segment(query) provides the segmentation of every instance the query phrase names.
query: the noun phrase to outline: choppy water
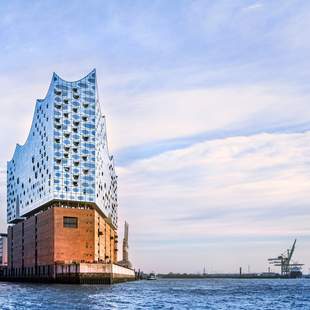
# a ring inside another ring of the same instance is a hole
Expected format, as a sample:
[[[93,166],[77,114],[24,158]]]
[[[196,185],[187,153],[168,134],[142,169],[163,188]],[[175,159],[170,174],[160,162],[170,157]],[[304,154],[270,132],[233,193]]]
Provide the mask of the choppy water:
[[[195,280],[172,280],[165,279],[154,281],[143,281],[120,284],[112,286],[96,285],[61,285],[0,283],[0,309],[110,309],[214,309],[218,310],[225,309],[257,309],[261,310],[286,309],[310,309],[310,279],[282,280],[259,280],[215,279],[205,280],[201,279]]]

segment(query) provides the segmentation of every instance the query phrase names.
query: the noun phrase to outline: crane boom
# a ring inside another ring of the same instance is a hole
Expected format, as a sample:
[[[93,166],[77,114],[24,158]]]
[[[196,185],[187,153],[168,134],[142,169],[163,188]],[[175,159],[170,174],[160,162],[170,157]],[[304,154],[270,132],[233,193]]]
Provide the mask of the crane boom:
[[[289,264],[293,255],[295,249],[296,239],[295,239],[292,247],[290,251],[289,250],[288,260],[288,264]]]

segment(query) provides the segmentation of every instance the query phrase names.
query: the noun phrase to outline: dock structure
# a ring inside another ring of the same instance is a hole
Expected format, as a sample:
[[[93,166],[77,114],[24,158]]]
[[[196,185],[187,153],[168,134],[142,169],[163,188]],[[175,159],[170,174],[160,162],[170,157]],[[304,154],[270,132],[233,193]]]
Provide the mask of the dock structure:
[[[298,277],[302,276],[302,274],[301,269],[304,264],[296,263],[297,262],[292,262],[293,255],[295,251],[296,242],[297,240],[295,239],[293,244],[291,248],[287,249],[286,252],[285,252],[278,256],[273,258],[269,258],[268,260],[271,265],[278,267],[280,267],[282,277]]]
[[[57,283],[74,284],[112,284],[124,282],[133,281],[136,279],[134,270],[123,267],[115,264],[89,263],[74,263],[70,264],[56,263],[52,266],[46,266],[46,268],[41,268],[32,273],[26,270],[18,270],[6,268],[0,269],[0,281],[25,282]]]

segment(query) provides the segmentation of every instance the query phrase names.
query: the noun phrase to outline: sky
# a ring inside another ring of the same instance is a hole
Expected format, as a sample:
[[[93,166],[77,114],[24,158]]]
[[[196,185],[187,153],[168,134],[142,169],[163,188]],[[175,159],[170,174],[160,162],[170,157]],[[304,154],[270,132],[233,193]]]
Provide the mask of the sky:
[[[310,271],[310,88],[310,38],[307,31],[310,27],[310,2],[290,0],[171,1],[116,1],[0,1],[0,87],[1,91],[0,136],[0,229],[6,230],[6,162],[11,159],[16,143],[23,144],[29,132],[36,99],[45,97],[53,72],[68,80],[77,80],[96,68],[101,106],[107,120],[109,148],[115,159],[119,183],[119,228],[121,235],[124,219],[129,222],[130,258],[136,268],[149,272],[201,272],[205,266],[207,272],[238,272],[240,267],[255,272],[267,271],[268,265],[267,258],[281,254],[297,239],[295,260],[305,264],[304,273]]]

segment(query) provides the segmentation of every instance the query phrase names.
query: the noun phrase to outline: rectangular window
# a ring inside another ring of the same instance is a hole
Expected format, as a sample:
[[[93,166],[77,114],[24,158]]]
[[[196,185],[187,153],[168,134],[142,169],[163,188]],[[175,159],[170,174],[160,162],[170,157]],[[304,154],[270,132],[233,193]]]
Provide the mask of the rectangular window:
[[[69,228],[78,228],[78,218],[76,217],[63,217],[63,226]]]

